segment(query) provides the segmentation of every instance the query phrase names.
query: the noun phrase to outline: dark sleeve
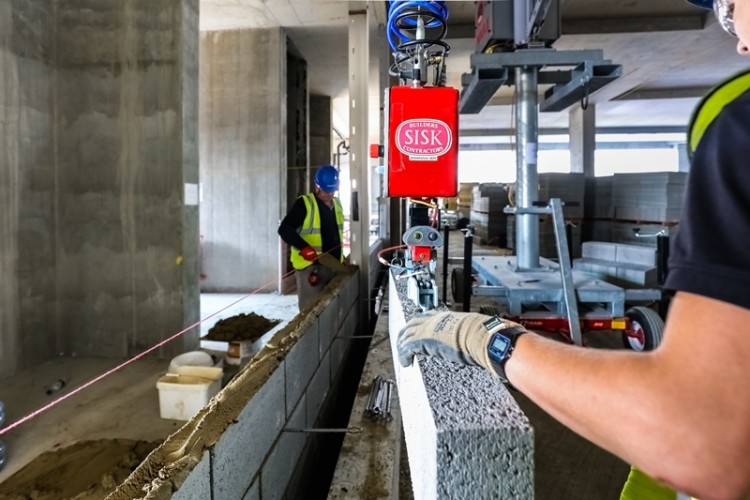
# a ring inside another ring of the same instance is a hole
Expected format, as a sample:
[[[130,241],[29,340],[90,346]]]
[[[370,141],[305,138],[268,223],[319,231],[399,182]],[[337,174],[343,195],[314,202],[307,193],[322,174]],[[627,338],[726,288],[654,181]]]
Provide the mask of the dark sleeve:
[[[281,222],[278,229],[278,233],[282,240],[289,245],[299,249],[309,246],[297,231],[303,225],[307,212],[305,203],[302,197],[298,197],[290,210]]]
[[[683,209],[678,228],[672,243],[668,265],[669,271],[665,286],[669,289],[688,292],[716,299],[750,309],[750,119],[750,93],[729,104],[707,129],[693,158]]]

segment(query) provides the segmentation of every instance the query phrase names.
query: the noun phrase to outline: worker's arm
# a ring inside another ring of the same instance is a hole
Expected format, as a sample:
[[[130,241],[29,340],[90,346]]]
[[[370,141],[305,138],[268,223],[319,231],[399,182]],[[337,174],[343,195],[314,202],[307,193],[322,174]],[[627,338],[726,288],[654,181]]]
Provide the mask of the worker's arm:
[[[293,247],[299,249],[303,249],[310,245],[301,237],[297,231],[303,224],[307,214],[306,206],[301,196],[295,202],[290,210],[281,222],[278,229],[278,233],[284,242]]]
[[[638,353],[577,348],[534,335],[520,336],[512,356],[506,364],[506,373],[511,383],[553,416],[581,435],[635,465],[672,488],[702,499],[746,498],[750,491],[750,329],[750,310],[702,296],[678,292],[672,303],[663,342],[657,350],[649,353]]]

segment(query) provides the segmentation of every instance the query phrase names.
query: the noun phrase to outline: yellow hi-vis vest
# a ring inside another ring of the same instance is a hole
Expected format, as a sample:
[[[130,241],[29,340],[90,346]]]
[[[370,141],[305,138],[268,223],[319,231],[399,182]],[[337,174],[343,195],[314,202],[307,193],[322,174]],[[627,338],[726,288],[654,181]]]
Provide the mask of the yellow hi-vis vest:
[[[688,151],[691,157],[697,148],[699,143],[705,132],[727,104],[728,104],[750,89],[750,70],[746,70],[735,75],[716,86],[701,100],[693,112],[688,131]]]
[[[323,252],[322,247],[322,240],[320,215],[316,198],[314,194],[310,193],[301,197],[305,203],[306,209],[306,216],[302,226],[298,231],[301,237],[320,254]],[[339,233],[339,238],[343,245],[344,214],[342,207],[337,197],[333,199],[334,210]],[[299,253],[299,249],[292,247],[291,254],[291,262],[294,268],[300,270],[306,268],[313,263],[304,259]],[[343,247],[341,250],[341,262],[344,261]]]

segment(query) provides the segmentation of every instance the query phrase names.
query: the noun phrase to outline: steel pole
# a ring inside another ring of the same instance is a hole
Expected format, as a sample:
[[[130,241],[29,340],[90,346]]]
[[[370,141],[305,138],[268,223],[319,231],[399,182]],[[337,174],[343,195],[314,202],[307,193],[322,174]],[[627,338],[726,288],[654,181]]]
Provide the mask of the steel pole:
[[[538,199],[538,172],[537,168],[538,144],[538,66],[517,67],[515,71],[516,91],[516,159],[517,167],[516,206],[521,209],[532,207]],[[519,269],[539,269],[539,216],[534,214],[516,214],[516,245],[517,265]]]

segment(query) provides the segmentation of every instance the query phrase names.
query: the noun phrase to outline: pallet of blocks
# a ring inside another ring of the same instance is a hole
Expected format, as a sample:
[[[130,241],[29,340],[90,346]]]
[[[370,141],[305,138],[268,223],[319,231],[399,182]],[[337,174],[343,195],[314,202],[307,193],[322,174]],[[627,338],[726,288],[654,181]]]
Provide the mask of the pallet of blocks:
[[[673,224],[678,221],[686,187],[687,179],[687,173],[681,172],[655,172],[653,173],[623,174],[614,174],[612,181],[612,216],[614,220],[625,221]]]
[[[656,234],[661,233],[671,234],[677,226],[686,187],[687,173],[677,172],[655,172],[651,173],[619,174],[612,176],[587,179],[586,190],[584,241],[602,241],[656,247]]]
[[[551,216],[545,216],[539,218],[539,256],[554,260],[558,258],[556,239],[553,222]],[[582,224],[571,221],[566,221],[566,238],[568,241],[571,254],[571,258],[579,257],[581,253],[582,235]],[[507,227],[507,248],[515,250],[516,222],[515,216],[508,216]]]
[[[459,192],[457,198],[457,207],[456,209],[460,217],[470,218],[473,188],[479,184],[477,183],[461,183],[459,186]]]
[[[470,215],[471,224],[474,228],[474,234],[481,245],[506,247],[506,238],[507,216],[504,212],[505,207],[509,204],[507,185],[498,183],[487,183],[478,185],[473,188]]]
[[[581,222],[583,218],[584,208],[585,179],[584,174],[574,173],[545,173],[539,175],[539,190],[537,199],[541,202],[547,202],[553,198],[559,198],[563,203],[563,214],[568,230],[567,235],[572,258],[580,255],[581,237],[582,233]],[[553,259],[557,258],[557,248],[553,222],[551,214],[539,217],[539,256]],[[515,217],[510,216],[507,224],[508,248],[515,249]]]

